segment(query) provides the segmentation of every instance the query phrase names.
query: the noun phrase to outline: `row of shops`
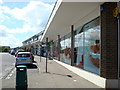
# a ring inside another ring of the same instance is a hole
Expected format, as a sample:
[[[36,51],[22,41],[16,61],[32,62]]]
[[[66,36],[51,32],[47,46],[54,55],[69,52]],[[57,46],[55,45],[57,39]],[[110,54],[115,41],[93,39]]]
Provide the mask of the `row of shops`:
[[[22,48],[24,48],[26,52],[27,51],[28,51],[35,55],[40,55],[38,56],[42,55],[40,56],[45,56],[46,52],[45,54],[45,44],[40,41],[44,32],[44,30],[42,31],[37,34],[22,42],[23,44]]]
[[[55,59],[59,64],[59,62],[67,68],[76,73],[82,77],[103,88],[119,88],[120,84],[120,57],[119,53],[120,49],[120,43],[119,45],[120,40],[119,37],[120,33],[119,29],[120,25],[120,17],[119,19],[120,13],[119,9],[120,7],[120,3],[118,2],[69,2],[65,2],[61,0],[58,0],[56,3],[53,11],[46,27],[45,30],[23,42],[23,46],[26,50],[30,50],[33,54],[37,55],[46,56],[46,45],[48,46],[47,48],[47,52],[48,56]],[[35,38],[35,36],[40,37],[42,37],[36,41],[32,40],[34,41],[32,43],[28,43],[30,39],[31,40]]]

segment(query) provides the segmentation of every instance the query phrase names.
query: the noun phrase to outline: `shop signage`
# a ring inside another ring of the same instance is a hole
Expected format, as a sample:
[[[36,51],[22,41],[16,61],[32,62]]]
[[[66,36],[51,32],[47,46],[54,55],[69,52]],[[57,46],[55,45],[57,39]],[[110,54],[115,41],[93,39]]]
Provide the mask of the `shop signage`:
[[[117,7],[115,8],[114,8],[113,12],[113,16],[116,17],[118,16],[119,12]]]

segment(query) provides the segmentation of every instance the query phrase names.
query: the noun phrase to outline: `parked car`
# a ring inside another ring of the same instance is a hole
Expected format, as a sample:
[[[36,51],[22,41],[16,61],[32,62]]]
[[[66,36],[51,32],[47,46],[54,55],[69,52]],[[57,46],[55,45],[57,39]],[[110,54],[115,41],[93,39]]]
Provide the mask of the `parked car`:
[[[17,56],[16,57],[16,62],[15,66],[20,65],[24,65],[33,64],[34,58],[34,56],[29,52],[18,52]]]
[[[22,49],[20,49],[15,52],[15,58],[19,52],[26,52]]]
[[[14,49],[10,51],[11,56],[12,55],[15,55],[15,51],[16,52]]]

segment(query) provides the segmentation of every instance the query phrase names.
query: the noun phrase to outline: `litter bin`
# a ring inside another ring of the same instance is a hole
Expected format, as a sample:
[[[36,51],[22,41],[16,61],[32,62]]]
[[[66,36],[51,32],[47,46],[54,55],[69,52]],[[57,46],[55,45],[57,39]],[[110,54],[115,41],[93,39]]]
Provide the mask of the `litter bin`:
[[[22,65],[18,66],[16,68],[16,90],[27,90],[27,85],[28,87],[27,82],[27,67]]]

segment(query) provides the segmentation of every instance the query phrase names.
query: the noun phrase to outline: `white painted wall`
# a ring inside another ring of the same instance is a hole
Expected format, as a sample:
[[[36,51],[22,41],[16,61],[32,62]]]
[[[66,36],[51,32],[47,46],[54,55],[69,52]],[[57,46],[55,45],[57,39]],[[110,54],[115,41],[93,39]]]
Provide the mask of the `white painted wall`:
[[[79,68],[74,67],[59,61],[55,60],[54,61],[63,66],[69,70],[75,73],[81,77],[82,77],[89,81],[102,88],[105,88],[106,86],[106,79],[101,77],[97,75],[86,71]]]
[[[90,72],[88,72],[79,68],[75,67],[69,65],[64,63],[57,60],[54,60],[54,61],[63,66],[69,70],[73,72],[83,78],[89,81],[102,88],[116,88],[117,89],[118,88],[120,84],[120,80],[116,79],[107,79],[103,78],[98,75],[94,74]]]

